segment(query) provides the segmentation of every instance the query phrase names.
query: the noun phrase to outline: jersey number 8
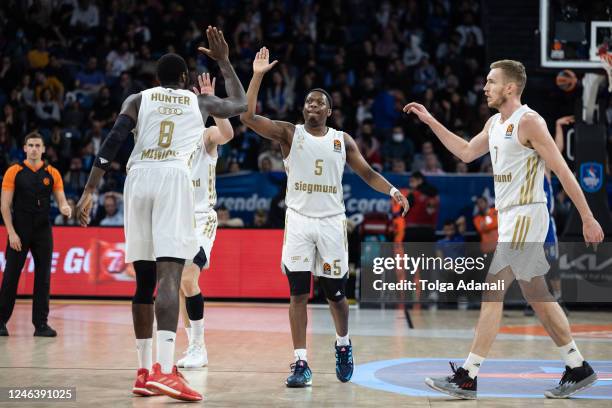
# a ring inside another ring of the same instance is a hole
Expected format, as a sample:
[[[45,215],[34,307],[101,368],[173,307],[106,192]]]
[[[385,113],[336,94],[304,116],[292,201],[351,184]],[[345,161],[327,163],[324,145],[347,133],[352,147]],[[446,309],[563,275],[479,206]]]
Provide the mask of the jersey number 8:
[[[158,146],[164,148],[168,148],[171,144],[173,134],[174,126],[174,122],[170,121],[162,121],[160,124],[160,133],[158,142]]]

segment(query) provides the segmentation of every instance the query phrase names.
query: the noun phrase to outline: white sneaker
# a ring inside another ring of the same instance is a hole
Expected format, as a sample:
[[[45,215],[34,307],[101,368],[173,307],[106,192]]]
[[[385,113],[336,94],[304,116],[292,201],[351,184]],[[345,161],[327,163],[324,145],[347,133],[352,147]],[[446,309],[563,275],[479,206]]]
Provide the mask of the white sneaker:
[[[207,351],[205,345],[199,344],[193,344],[192,348],[185,358],[183,362],[183,368],[200,368],[208,365]]]
[[[177,367],[182,368],[186,367],[184,365],[186,361],[187,361],[190,354],[195,346],[194,344],[190,344],[187,349],[183,352],[183,357],[177,361]]]

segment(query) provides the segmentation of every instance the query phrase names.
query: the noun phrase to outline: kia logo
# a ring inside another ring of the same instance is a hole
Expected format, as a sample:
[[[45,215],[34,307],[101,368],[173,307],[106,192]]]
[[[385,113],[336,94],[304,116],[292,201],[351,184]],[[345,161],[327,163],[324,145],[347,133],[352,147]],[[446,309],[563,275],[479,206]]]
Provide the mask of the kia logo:
[[[180,108],[179,108],[163,107],[163,106],[158,108],[158,112],[163,115],[182,115],[183,113],[182,109]]]

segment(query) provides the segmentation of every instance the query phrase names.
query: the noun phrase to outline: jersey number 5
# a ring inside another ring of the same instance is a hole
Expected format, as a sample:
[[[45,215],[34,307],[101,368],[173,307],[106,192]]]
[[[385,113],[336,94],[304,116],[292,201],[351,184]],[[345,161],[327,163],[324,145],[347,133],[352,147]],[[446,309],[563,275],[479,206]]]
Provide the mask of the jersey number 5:
[[[319,159],[315,161],[315,169],[314,174],[319,176],[322,175],[323,169],[323,160],[321,159]]]
[[[162,121],[160,124],[160,133],[158,142],[158,146],[164,148],[168,148],[171,144],[173,134],[174,126],[174,122],[170,121]]]

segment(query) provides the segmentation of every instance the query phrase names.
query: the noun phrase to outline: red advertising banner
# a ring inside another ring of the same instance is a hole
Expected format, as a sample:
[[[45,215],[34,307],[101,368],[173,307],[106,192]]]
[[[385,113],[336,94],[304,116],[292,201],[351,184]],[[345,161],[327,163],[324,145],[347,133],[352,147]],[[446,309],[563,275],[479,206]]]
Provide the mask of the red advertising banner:
[[[132,265],[124,263],[125,252],[123,228],[103,228],[53,227],[54,249],[52,260],[51,295],[99,296],[132,296],[135,288],[135,277]],[[283,237],[283,230],[225,229],[218,229],[211,257],[211,268],[202,272],[200,279],[200,285],[206,297],[227,298],[289,298],[289,290],[287,281],[280,268]],[[34,273],[34,261],[29,253],[21,277],[18,290],[18,294],[31,294],[33,289]],[[0,227],[0,277],[5,269],[7,235],[5,227]]]

